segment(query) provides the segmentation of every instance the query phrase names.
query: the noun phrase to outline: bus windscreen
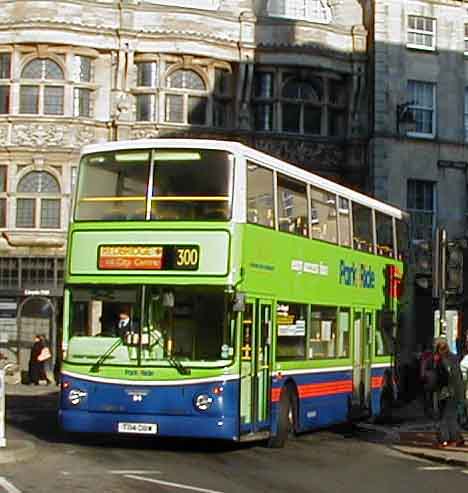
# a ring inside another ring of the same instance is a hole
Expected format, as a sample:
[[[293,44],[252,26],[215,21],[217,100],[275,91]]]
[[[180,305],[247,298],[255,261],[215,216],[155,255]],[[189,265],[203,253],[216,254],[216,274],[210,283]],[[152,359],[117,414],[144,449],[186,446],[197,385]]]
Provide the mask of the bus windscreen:
[[[228,220],[231,216],[231,207],[233,168],[233,156],[226,151],[196,149],[149,149],[130,151],[124,150],[88,155],[83,158],[80,167],[78,190],[75,212],[75,221],[87,221],[164,220],[179,221]]]

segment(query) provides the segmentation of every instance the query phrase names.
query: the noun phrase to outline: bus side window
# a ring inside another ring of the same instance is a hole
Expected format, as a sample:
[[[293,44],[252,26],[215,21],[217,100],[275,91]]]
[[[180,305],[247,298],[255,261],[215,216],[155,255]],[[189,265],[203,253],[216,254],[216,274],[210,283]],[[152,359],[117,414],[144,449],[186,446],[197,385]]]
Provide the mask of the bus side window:
[[[273,182],[273,171],[269,170],[251,162],[247,162],[247,222],[262,225],[271,228],[275,227],[274,217]]]
[[[377,245],[377,254],[382,256],[389,257],[394,257],[393,232],[393,221],[391,216],[388,216],[380,212],[375,211],[376,223]]]
[[[353,202],[352,206],[353,220],[353,228],[354,236],[353,241],[355,249],[372,253],[373,251],[373,242],[372,211],[370,208]]]

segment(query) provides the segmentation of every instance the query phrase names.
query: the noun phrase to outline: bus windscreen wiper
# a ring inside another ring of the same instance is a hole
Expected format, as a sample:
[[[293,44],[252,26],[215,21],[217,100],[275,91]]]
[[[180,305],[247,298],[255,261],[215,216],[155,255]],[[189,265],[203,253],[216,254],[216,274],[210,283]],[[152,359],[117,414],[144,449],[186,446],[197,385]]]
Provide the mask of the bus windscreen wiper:
[[[176,358],[169,356],[168,355],[167,359],[170,364],[175,368],[176,368],[179,373],[183,375],[189,375],[191,372],[190,368],[188,368],[181,364],[180,360]]]
[[[120,338],[106,350],[93,365],[90,370],[92,372],[97,372],[105,360],[114,352],[116,348],[123,344],[123,340]]]

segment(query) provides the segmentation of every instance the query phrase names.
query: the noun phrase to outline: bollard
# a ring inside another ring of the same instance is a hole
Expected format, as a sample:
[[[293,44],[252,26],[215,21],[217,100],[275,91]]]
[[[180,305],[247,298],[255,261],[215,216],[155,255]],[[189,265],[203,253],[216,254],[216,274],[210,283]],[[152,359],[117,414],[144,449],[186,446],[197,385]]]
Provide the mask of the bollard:
[[[0,447],[6,447],[5,428],[5,373],[4,369],[0,369]]]

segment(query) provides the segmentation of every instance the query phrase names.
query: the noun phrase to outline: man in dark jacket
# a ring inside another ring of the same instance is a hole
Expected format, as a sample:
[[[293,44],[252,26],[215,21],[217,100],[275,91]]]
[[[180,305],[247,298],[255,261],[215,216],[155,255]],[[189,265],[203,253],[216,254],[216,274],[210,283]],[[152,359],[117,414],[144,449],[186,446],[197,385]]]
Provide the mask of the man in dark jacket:
[[[458,414],[460,405],[464,402],[464,388],[462,375],[457,356],[451,353],[446,339],[440,339],[436,345],[434,359],[437,370],[439,406],[440,411],[439,434],[439,446],[444,447],[451,445],[462,446],[464,443],[460,428],[458,421]]]

